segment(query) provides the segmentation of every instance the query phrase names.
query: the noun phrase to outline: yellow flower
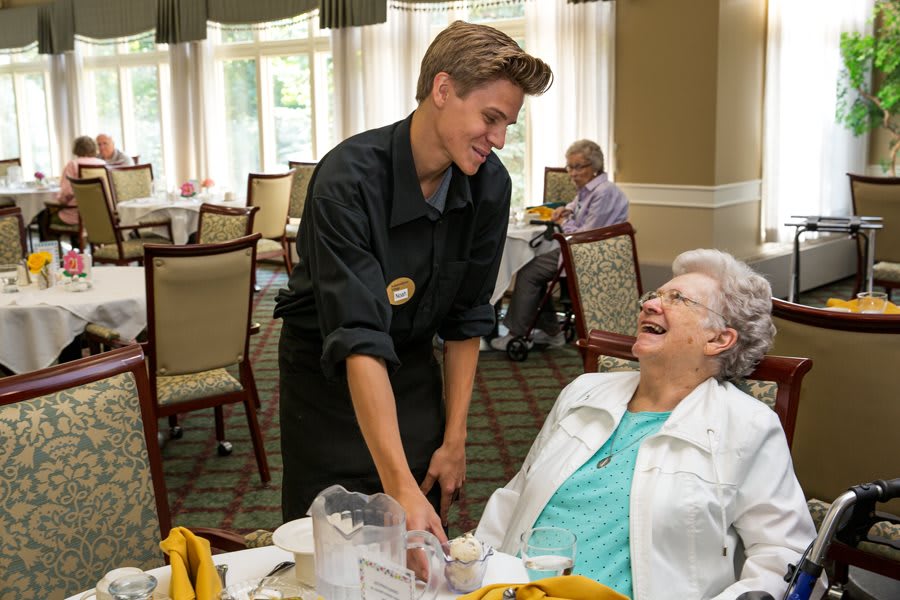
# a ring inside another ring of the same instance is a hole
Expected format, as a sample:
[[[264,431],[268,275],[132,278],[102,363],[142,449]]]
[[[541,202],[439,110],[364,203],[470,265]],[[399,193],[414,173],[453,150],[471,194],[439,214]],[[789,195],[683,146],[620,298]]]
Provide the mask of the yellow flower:
[[[29,270],[32,274],[37,274],[46,266],[52,262],[53,258],[49,252],[43,251],[30,254],[27,259],[27,263]]]

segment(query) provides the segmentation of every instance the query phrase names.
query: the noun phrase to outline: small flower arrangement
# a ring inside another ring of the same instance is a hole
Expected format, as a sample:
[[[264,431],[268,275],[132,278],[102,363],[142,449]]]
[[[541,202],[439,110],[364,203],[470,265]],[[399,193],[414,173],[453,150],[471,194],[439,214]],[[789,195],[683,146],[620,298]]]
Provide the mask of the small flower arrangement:
[[[34,174],[34,178],[38,181],[40,182],[44,180],[46,176],[45,175],[44,173],[40,171],[36,171]]]
[[[190,181],[183,183],[180,187],[181,196],[186,198],[195,196],[197,193],[194,183]]]
[[[77,249],[72,249],[63,256],[63,270],[62,274],[70,285],[67,289],[74,291],[83,291],[90,288],[91,284],[88,278],[90,265],[89,258],[84,256]]]
[[[214,180],[210,178],[206,178],[200,184],[202,188],[207,189],[213,187],[215,184]]]
[[[51,286],[51,281],[49,268],[53,261],[53,255],[45,251],[39,251],[30,254],[27,258],[27,266],[31,274],[36,276],[40,289],[45,289]]]

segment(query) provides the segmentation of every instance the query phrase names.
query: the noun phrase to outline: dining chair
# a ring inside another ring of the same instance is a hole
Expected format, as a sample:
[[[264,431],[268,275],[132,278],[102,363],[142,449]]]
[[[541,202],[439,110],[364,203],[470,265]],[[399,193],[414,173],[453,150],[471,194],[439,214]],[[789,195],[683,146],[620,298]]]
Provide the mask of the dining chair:
[[[138,198],[146,198],[152,196],[152,189],[153,175],[152,164],[148,163],[129,166],[108,166],[107,168],[113,191],[113,197],[116,203]]]
[[[146,247],[145,277],[148,316],[147,345],[151,392],[155,416],[161,418],[213,407],[219,455],[229,455],[233,449],[225,439],[223,405],[243,403],[261,480],[267,482],[271,480],[262,436],[257,419],[258,395],[249,355],[250,322],[252,309],[252,286],[256,247],[261,235],[257,233],[221,243],[182,246],[150,245]],[[228,372],[228,368],[237,369],[237,378]],[[180,437],[179,430],[172,432],[174,439]]]
[[[312,175],[317,165],[315,162],[306,162],[288,161],[289,169],[293,170],[294,174],[291,187],[291,196],[288,214],[288,223],[286,226],[286,236],[289,242],[296,240],[297,235],[299,228],[299,222],[302,215]]]
[[[900,177],[873,177],[848,173],[854,214],[861,216],[877,216],[882,218],[883,229],[876,233],[875,253],[873,271],[873,286],[884,287],[890,301],[894,289],[900,288]],[[862,290],[865,270],[865,244],[857,237],[858,266],[855,293]]]
[[[0,433],[0,462],[5,466],[0,479],[0,519],[4,530],[0,540],[0,589],[11,598],[63,598],[92,586],[109,570],[127,565],[147,569],[165,565],[159,543],[172,527],[146,365],[141,347],[134,345],[22,375],[0,378]],[[194,533],[210,540],[213,547],[229,552],[246,546],[240,534],[212,528],[191,528]]]
[[[132,164],[136,165],[140,164],[140,155],[138,154],[131,156],[132,162]]]
[[[4,159],[0,160],[0,177],[4,177],[7,176],[8,169],[13,166],[21,166],[21,160],[19,156],[14,158]]]
[[[11,264],[20,263],[27,254],[27,237],[21,210],[17,206],[7,208],[0,208],[0,264]]]
[[[200,206],[197,235],[197,244],[223,242],[252,234],[255,213],[259,210],[259,206],[239,207],[228,207],[216,204],[205,203]]]
[[[642,286],[635,239],[635,231],[630,223],[625,222],[606,227],[567,234],[556,233],[553,238],[559,241],[578,339],[587,339],[589,332],[595,329],[629,335],[635,333],[637,304],[642,292]]]
[[[544,167],[544,179],[543,204],[558,202],[567,203],[573,200],[577,193],[577,189],[569,176],[565,167]]]
[[[69,178],[77,202],[83,226],[90,246],[94,264],[110,263],[123,266],[133,262],[144,265],[144,245],[149,243],[160,244],[171,243],[171,223],[168,219],[132,225],[121,225],[107,194],[101,178],[81,179]],[[165,227],[170,238],[152,237],[139,237],[133,240],[127,237],[127,233],[150,227]]]
[[[111,201],[115,201],[114,191],[110,183],[108,167],[105,165],[78,165],[78,177],[81,179],[99,178],[102,180],[106,195]]]
[[[792,445],[797,418],[801,387],[804,378],[813,366],[813,361],[808,358],[800,358],[770,355],[766,355],[749,376],[733,382],[739,389],[759,400],[775,411],[784,430],[788,445]],[[634,336],[592,329],[586,339],[580,339],[577,344],[584,349],[584,369],[586,373],[597,372],[639,371],[639,364],[631,349],[636,340]]]
[[[263,174],[249,173],[248,180],[247,206],[258,206],[260,211],[256,214],[253,229],[254,233],[260,233],[262,237],[257,248],[257,260],[282,257],[288,275],[292,271],[291,255],[285,231],[290,203],[291,188],[294,178],[292,170],[282,174]]]

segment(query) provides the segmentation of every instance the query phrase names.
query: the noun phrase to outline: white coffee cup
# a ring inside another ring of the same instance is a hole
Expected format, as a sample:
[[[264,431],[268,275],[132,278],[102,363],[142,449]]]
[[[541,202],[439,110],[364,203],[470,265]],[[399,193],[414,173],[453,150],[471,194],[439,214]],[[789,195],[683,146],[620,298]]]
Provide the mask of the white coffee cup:
[[[79,600],[84,600],[94,597],[98,600],[113,600],[112,596],[109,592],[109,585],[117,579],[127,575],[138,574],[143,572],[140,568],[134,567],[124,567],[110,570],[97,584],[95,588],[84,593]]]

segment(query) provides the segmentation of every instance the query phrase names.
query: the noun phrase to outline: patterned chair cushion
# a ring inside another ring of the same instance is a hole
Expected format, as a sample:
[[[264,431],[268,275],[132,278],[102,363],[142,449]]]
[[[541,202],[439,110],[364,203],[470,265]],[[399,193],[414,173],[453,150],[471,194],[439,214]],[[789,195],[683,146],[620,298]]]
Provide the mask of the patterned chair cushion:
[[[22,259],[22,250],[19,226],[19,220],[11,216],[9,217],[0,218],[0,264],[19,263]]]
[[[638,298],[636,280],[636,272],[630,236],[624,235],[592,243],[574,244],[570,246],[577,276],[580,297],[584,314],[584,331],[598,329],[628,335],[635,335],[636,315]]]
[[[299,218],[302,216],[311,176],[315,167],[311,166],[299,165],[294,168],[294,173],[292,181],[288,216],[292,218]]]
[[[256,548],[273,545],[273,532],[266,530],[257,530],[244,536],[245,542],[247,548]]]
[[[115,567],[129,566],[150,569],[165,564],[159,545],[160,530],[135,381],[129,373],[27,401],[0,407],[0,462],[5,470],[0,486],[0,574],[2,598],[63,598],[94,585],[103,574]]]
[[[900,263],[895,263],[883,261],[873,265],[873,275],[875,279],[886,280],[900,283]]]
[[[900,525],[889,521],[875,522],[866,535],[870,541],[861,541],[857,548],[863,551],[881,556],[887,559],[900,562]],[[831,505],[832,504],[813,498],[807,501],[809,510],[817,531],[818,531]]]
[[[248,217],[245,215],[227,215],[209,212],[211,213],[204,213],[201,231],[202,237],[197,241],[200,243],[214,243],[232,240],[246,235]]]
[[[770,409],[774,410],[778,386],[776,382],[748,379],[741,379],[733,382],[737,388],[767,405]],[[605,355],[598,355],[598,372],[618,372],[639,370],[639,362]]]
[[[123,170],[125,171],[113,170],[110,171],[111,182],[115,192],[116,203],[132,199],[150,197],[152,194],[152,178],[149,169],[140,169],[138,170]]]
[[[158,401],[160,405],[169,405],[194,399],[243,390],[241,383],[224,369],[216,369],[194,374],[167,376],[156,376]]]
[[[577,192],[577,189],[566,172],[545,172],[545,189],[543,203],[560,202],[568,203],[573,200]]]
[[[144,244],[149,243],[166,243],[171,244],[171,241],[161,237],[150,237],[146,238],[124,240],[122,246],[125,259],[133,260],[142,258],[144,254]],[[118,250],[115,244],[108,244],[93,250],[93,256],[97,258],[115,260],[119,259]]]
[[[282,245],[278,242],[267,238],[263,238],[258,241],[257,246],[257,253],[260,254],[274,252],[280,252],[282,249]]]

